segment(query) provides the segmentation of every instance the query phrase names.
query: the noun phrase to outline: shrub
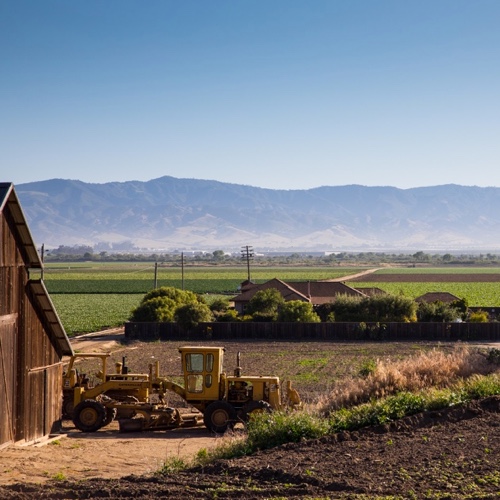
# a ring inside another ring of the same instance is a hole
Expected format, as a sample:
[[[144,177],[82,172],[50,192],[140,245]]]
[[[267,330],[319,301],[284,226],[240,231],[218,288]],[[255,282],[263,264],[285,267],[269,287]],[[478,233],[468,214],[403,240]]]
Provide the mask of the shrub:
[[[279,307],[285,302],[281,294],[277,289],[270,288],[263,290],[258,290],[249,302],[247,308],[246,313],[252,315],[258,321],[275,321],[277,318]]]
[[[189,329],[197,326],[201,322],[209,322],[213,321],[213,315],[210,309],[206,304],[200,303],[190,303],[184,305],[178,306],[175,311],[174,317],[175,321],[185,328]]]
[[[209,308],[201,298],[192,292],[177,289],[173,287],[161,287],[148,292],[143,298],[138,307],[133,310],[129,321],[146,322],[170,322],[174,321],[179,307],[188,305],[193,306],[180,314],[181,321],[186,321],[186,325],[193,322],[206,321],[202,317],[212,318]],[[193,317],[193,321],[189,322],[189,313]],[[205,314],[208,309],[209,315]],[[206,320],[211,322],[211,319]]]
[[[297,300],[287,301],[280,307],[277,320],[283,322],[310,322],[315,323],[320,322],[320,317],[314,312],[312,303]]]
[[[452,322],[462,318],[460,311],[451,304],[446,304],[440,301],[436,301],[431,303],[423,302],[419,303],[417,313],[417,318],[419,322]]]
[[[468,321],[472,323],[487,323],[489,320],[489,316],[487,312],[485,311],[474,311],[476,312],[471,312],[468,318]]]
[[[368,297],[341,295],[332,303],[319,306],[317,311],[322,321],[357,322],[405,322],[416,321],[416,311],[417,305],[412,299],[399,295],[391,295],[387,294]]]

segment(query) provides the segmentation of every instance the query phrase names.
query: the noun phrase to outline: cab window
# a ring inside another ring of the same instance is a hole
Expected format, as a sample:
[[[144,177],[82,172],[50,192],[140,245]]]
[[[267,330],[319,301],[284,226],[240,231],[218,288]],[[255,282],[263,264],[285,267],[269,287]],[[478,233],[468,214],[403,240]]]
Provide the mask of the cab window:
[[[195,372],[203,372],[203,354],[199,353],[191,353],[186,355],[186,367],[187,371],[192,373]]]
[[[206,371],[208,372],[212,372],[214,364],[214,355],[210,353],[209,352],[206,356]]]

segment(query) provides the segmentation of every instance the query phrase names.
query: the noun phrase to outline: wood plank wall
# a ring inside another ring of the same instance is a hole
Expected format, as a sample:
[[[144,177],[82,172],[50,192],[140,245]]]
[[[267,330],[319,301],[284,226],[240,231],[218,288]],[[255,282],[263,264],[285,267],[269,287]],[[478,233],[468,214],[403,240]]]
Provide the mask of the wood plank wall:
[[[54,344],[45,328],[44,320],[38,311],[27,287],[29,277],[27,267],[22,257],[21,242],[16,240],[14,222],[9,213],[7,207],[0,215],[0,447],[11,442],[36,440],[54,431],[60,424],[62,389],[62,364]]]

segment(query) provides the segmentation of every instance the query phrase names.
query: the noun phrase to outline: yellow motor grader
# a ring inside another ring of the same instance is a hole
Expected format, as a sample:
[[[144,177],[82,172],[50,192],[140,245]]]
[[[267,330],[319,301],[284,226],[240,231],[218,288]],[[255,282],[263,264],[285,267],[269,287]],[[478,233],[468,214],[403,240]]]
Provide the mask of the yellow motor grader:
[[[151,364],[149,374],[130,373],[124,356],[121,362],[116,363],[114,372],[108,373],[108,363],[111,353],[76,353],[71,357],[66,370],[63,374],[63,403],[62,408],[63,418],[73,420],[77,428],[86,432],[92,432],[109,423],[116,417],[126,417],[133,413],[125,408],[118,408],[115,403],[131,403],[146,402],[150,400],[152,394],[157,394],[157,398],[161,401],[165,391],[161,385],[169,382],[165,379],[159,377],[158,369],[154,374]],[[99,361],[100,369],[93,377],[82,371],[78,370],[78,362],[85,359],[94,359]]]
[[[102,387],[106,382],[116,384],[118,374],[109,377],[104,375],[103,382],[95,395],[89,390],[83,391],[81,401],[77,403],[78,396],[74,397],[75,407],[73,413],[73,420],[76,427],[83,431],[89,432],[97,430],[109,422],[111,417],[116,412],[121,432],[152,430],[163,430],[196,425],[202,420],[207,429],[215,433],[222,433],[239,422],[245,423],[253,412],[267,412],[288,407],[295,408],[301,405],[301,400],[296,390],[287,382],[282,390],[279,377],[253,376],[243,376],[238,352],[237,365],[233,375],[227,375],[223,370],[224,347],[187,346],[179,348],[181,359],[184,382],[183,386],[159,377],[159,365],[157,361],[155,371],[150,364],[150,374],[143,380],[132,381],[147,386],[148,394],[135,395],[136,400],[132,400],[127,392],[127,398],[114,396],[125,396],[117,384],[113,391],[102,391]],[[166,391],[173,391],[178,395],[191,407],[191,411],[185,411],[163,404]],[[133,384],[127,388],[123,385],[123,391],[128,391]],[[154,398],[150,397],[154,393],[158,395]],[[127,381],[128,377],[121,381]]]

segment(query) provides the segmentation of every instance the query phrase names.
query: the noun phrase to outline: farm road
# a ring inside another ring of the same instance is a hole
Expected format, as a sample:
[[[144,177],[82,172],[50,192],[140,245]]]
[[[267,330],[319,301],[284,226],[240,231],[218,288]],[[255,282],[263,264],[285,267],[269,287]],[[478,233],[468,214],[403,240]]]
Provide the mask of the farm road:
[[[351,275],[343,276],[339,278],[328,279],[324,280],[320,280],[320,281],[331,282],[341,282],[353,280],[361,278],[372,274],[381,269],[382,268],[375,268],[367,270]]]

